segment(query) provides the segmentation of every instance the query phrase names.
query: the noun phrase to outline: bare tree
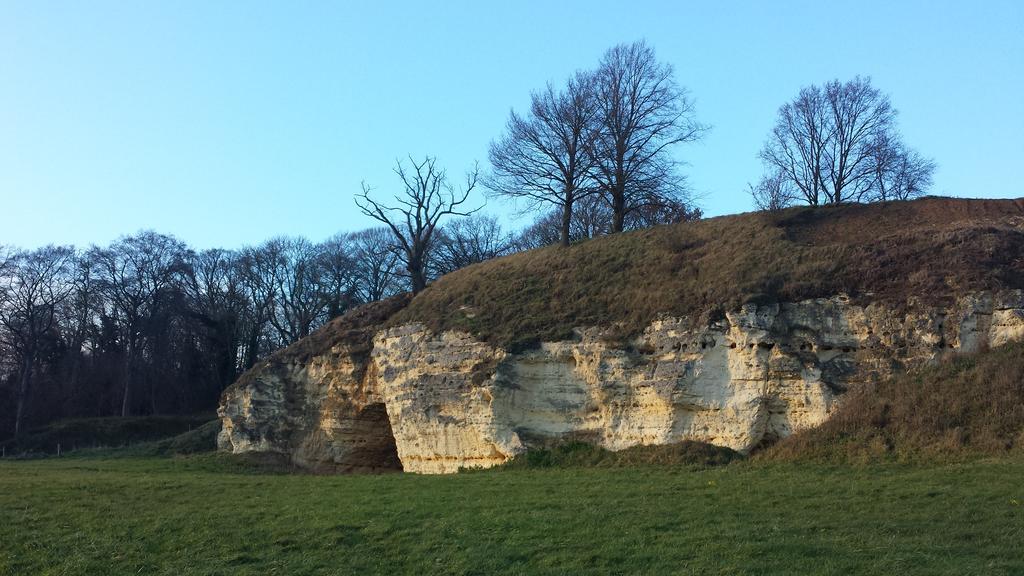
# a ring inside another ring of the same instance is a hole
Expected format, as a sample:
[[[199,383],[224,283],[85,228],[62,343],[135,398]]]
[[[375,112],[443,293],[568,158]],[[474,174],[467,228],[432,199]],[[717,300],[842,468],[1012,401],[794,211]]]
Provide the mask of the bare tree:
[[[8,246],[0,245],[0,274],[6,274],[13,263],[16,252]]]
[[[31,252],[19,252],[10,257],[0,280],[0,334],[6,345],[20,357],[14,430],[16,436],[22,431],[26,408],[32,388],[32,379],[43,340],[48,334],[57,329],[57,316],[58,308],[74,289],[69,277],[74,263],[75,252],[73,248],[48,246]]]
[[[777,211],[790,206],[795,198],[790,179],[783,172],[777,171],[763,176],[756,186],[748,184],[749,192],[758,210]]]
[[[339,316],[358,303],[358,270],[354,253],[354,245],[347,234],[339,234],[318,245],[320,274],[319,291],[325,306],[326,320]]]
[[[813,86],[801,89],[799,95],[791,102],[785,104],[779,109],[777,122],[760,153],[761,158],[773,175],[781,174],[798,189],[806,202],[811,205],[817,205],[825,201],[823,172],[827,165],[826,153],[834,132],[823,94],[820,88]]]
[[[70,280],[74,289],[63,305],[61,324],[67,336],[67,349],[71,357],[67,382],[69,390],[77,389],[86,352],[85,347],[90,335],[95,329],[104,304],[95,276],[94,265],[87,252],[76,257]]]
[[[893,186],[909,195],[919,195],[930,184],[934,163],[904,149],[895,130],[896,112],[887,96],[871,86],[870,78],[856,77],[848,82],[830,81],[822,88],[813,85],[802,89],[797,98],[781,107],[777,121],[760,154],[769,174],[768,181],[780,174],[810,205],[869,200],[894,196]]]
[[[611,211],[607,203],[601,197],[592,195],[579,200],[572,214],[570,225],[570,243],[576,243],[608,234],[610,229]],[[521,251],[544,247],[559,243],[561,231],[561,212],[551,211],[537,216],[532,223],[518,233],[513,241],[515,250]]]
[[[389,228],[370,228],[350,235],[350,241],[353,245],[353,257],[359,297],[361,302],[374,302],[403,291],[404,287],[400,273],[400,255]]]
[[[514,241],[516,250],[524,251],[560,244],[561,214],[554,211],[550,211],[537,216],[533,222],[518,233]],[[570,234],[570,241],[576,241],[574,237]]]
[[[194,331],[194,337],[202,340],[204,353],[201,361],[205,368],[216,376],[214,383],[219,384],[232,382],[243,368],[239,360],[240,341],[249,306],[242,284],[241,270],[237,263],[238,255],[232,251],[220,249],[210,249],[195,253],[189,252],[189,264],[184,272],[183,284],[188,306],[183,310],[189,318],[197,322],[201,328]],[[219,389],[200,391],[219,393]]]
[[[276,333],[279,343],[285,345],[293,343],[306,336],[325,320],[327,304],[321,289],[322,279],[321,255],[318,247],[304,238],[296,237],[279,237],[267,241],[259,248],[251,281],[255,283],[257,298],[271,303],[267,319]]]
[[[915,151],[909,149],[898,140],[893,142],[891,137],[887,135],[879,139],[873,146],[872,164],[874,175],[874,185],[869,199],[878,201],[905,200],[921,196],[931,186],[932,178],[936,165],[933,160],[925,158]]]
[[[109,308],[109,314],[116,320],[123,353],[121,416],[129,416],[133,409],[133,395],[137,379],[142,379],[139,363],[147,349],[151,352],[166,335],[166,322],[169,311],[180,294],[180,283],[187,268],[188,248],[176,238],[145,230],[137,235],[120,238],[108,248],[94,248],[88,257],[95,263],[99,285]],[[150,378],[150,409],[155,412],[155,391]]]
[[[686,202],[678,202],[665,198],[662,202],[639,207],[628,214],[624,224],[624,230],[633,230],[647,228],[652,226],[698,220],[703,216],[701,210]],[[570,230],[570,241],[575,243],[610,234],[611,210],[607,202],[596,196],[590,196],[579,201],[573,213]],[[515,250],[527,250],[547,246],[558,242],[560,226],[560,214],[555,211],[539,215],[534,222],[519,232],[513,241]]]
[[[444,217],[453,215],[466,216],[479,210],[482,206],[469,210],[460,209],[467,201],[478,180],[478,171],[475,167],[466,176],[465,185],[461,191],[450,184],[445,171],[436,165],[436,159],[428,156],[423,161],[418,163],[410,157],[410,167],[406,168],[401,161],[396,162],[395,172],[403,183],[403,191],[394,197],[398,206],[388,206],[369,197],[372,190],[366,183],[362,183],[362,193],[355,196],[355,202],[362,212],[386,225],[392,233],[401,252],[413,294],[425,289],[427,282],[427,255],[433,244],[436,229]]]
[[[564,246],[569,245],[570,227],[574,203],[596,191],[592,178],[593,156],[588,154],[595,133],[593,120],[595,111],[592,95],[592,75],[577,73],[567,81],[565,88],[559,91],[549,83],[544,91],[531,94],[531,110],[525,118],[511,111],[504,138],[491,144],[488,155],[494,171],[484,182],[487,187],[500,195],[528,200],[532,207],[545,204],[555,205],[561,213],[560,243]]]
[[[609,205],[604,199],[598,196],[590,196],[581,201],[574,213],[571,227],[572,241],[577,242],[609,234],[612,218],[612,213]]]
[[[625,230],[634,230],[647,228],[660,225],[664,225],[699,220],[702,216],[702,212],[699,208],[688,202],[672,198],[662,198],[659,202],[642,205],[626,216]]]
[[[887,97],[871,86],[870,79],[858,77],[844,83],[834,80],[826,84],[824,92],[832,118],[833,136],[830,140],[826,156],[828,163],[826,192],[831,202],[859,201],[871,190],[874,180],[872,161],[876,141],[881,137],[891,135],[894,129],[896,112]]]
[[[467,218],[457,220],[439,229],[436,244],[430,258],[431,267],[436,275],[443,275],[467,266],[511,253],[513,246],[512,236],[503,231],[496,218],[492,216],[474,215]]]
[[[611,232],[620,232],[625,229],[628,214],[643,207],[664,203],[666,199],[682,199],[685,192],[684,180],[678,173],[678,162],[669,154],[674,145],[698,140],[706,129],[695,120],[693,105],[685,90],[674,83],[672,66],[659,63],[652,48],[643,41],[615,46],[606,52],[594,76],[594,94],[596,109],[597,136],[589,152],[597,168],[596,179],[612,210]]]
[[[255,247],[247,247],[242,250],[236,262],[239,272],[241,289],[248,301],[248,320],[246,324],[246,333],[243,339],[245,351],[243,361],[243,368],[250,369],[264,353],[282,344],[278,339],[270,323],[276,311],[278,288],[283,268],[280,264],[282,247],[276,238]]]

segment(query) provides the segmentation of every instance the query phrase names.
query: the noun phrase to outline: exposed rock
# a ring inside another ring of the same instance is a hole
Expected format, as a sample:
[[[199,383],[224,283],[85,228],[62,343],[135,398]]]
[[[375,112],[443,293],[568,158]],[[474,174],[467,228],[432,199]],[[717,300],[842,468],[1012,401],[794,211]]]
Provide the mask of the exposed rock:
[[[857,306],[840,297],[770,305],[747,305],[708,325],[696,326],[676,318],[660,318],[627,346],[608,343],[599,328],[579,329],[574,340],[541,344],[539,349],[513,354],[457,332],[432,333],[419,323],[379,330],[366,326],[357,344],[341,343],[302,361],[271,361],[257,368],[224,394],[220,411],[224,426],[219,440],[222,449],[238,452],[265,451],[285,453],[303,467],[343,471],[397,469],[425,473],[454,472],[461,468],[499,465],[526,448],[568,438],[589,440],[614,451],[632,446],[700,440],[746,452],[760,443],[823,422],[845,389],[958,352],[970,352],[1024,338],[1024,292],[1015,290],[969,295],[947,310],[907,304],[905,313],[879,305]]]

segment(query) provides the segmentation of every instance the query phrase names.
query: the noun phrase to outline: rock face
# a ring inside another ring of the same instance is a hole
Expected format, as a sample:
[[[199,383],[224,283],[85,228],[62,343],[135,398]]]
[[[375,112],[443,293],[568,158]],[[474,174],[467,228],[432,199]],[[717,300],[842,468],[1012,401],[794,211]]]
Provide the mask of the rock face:
[[[385,329],[364,326],[356,339],[349,338],[305,359],[282,355],[255,368],[224,394],[219,413],[224,423],[219,446],[233,452],[277,452],[304,467],[332,471],[402,470],[423,473],[448,473],[463,467],[487,467],[499,464],[528,448],[568,439],[586,440],[613,450],[634,446],[700,440],[746,452],[762,442],[822,423],[847,388],[930,362],[954,352],[970,352],[1024,338],[1024,292],[1012,291],[971,294],[947,309],[923,309],[911,302],[899,309],[876,305],[856,306],[842,297],[772,305],[748,305],[702,327],[672,317],[655,321],[638,338],[624,345],[607,342],[598,328],[579,329],[574,340],[544,343],[538,349],[513,354],[457,332],[433,333],[417,323]]]

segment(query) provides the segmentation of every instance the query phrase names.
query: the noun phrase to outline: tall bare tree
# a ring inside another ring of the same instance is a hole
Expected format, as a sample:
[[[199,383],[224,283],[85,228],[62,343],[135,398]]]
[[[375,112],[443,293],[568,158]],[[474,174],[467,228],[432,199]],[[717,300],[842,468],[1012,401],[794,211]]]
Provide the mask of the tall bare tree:
[[[14,427],[15,436],[22,432],[26,408],[32,388],[32,378],[44,338],[57,328],[58,307],[72,294],[73,286],[70,276],[74,264],[75,250],[70,247],[49,246],[30,252],[16,252],[5,267],[7,272],[0,275],[0,336],[5,340],[5,344],[19,356],[19,370]]]
[[[355,202],[362,212],[387,226],[392,233],[402,256],[413,293],[417,293],[425,288],[427,283],[427,256],[433,244],[437,227],[445,216],[467,216],[483,207],[467,210],[460,209],[467,201],[478,180],[478,171],[476,167],[467,174],[464,186],[459,190],[449,182],[445,170],[437,166],[435,158],[427,156],[422,162],[416,162],[410,155],[408,168],[399,160],[394,170],[403,184],[403,190],[393,197],[397,205],[389,206],[370,197],[372,190],[366,183],[362,183],[362,193],[355,196]]]
[[[325,307],[325,321],[343,314],[359,302],[358,289],[358,267],[354,257],[355,243],[351,242],[349,234],[338,234],[318,245],[320,274],[318,289]]]
[[[239,360],[239,350],[249,305],[242,286],[241,270],[237,265],[237,253],[221,249],[209,249],[196,253],[190,252],[188,265],[184,272],[183,284],[188,304],[184,311],[189,317],[197,322],[201,328],[193,337],[201,341],[204,353],[200,361],[205,369],[216,376],[215,383],[220,384],[233,381],[242,369]]]
[[[591,74],[577,73],[558,91],[549,83],[544,91],[532,93],[530,111],[525,117],[511,111],[504,137],[490,145],[489,156],[494,171],[484,182],[489,189],[503,196],[525,199],[534,207],[547,204],[556,206],[561,213],[560,244],[568,247],[574,203],[597,191],[593,181],[594,157],[588,153],[595,135],[595,109],[592,90],[593,78]]]
[[[277,283],[275,313],[270,316],[270,322],[277,331],[283,344],[291,344],[308,335],[313,328],[324,321],[328,304],[321,289],[323,277],[321,254],[318,246],[301,237],[286,237],[275,239],[277,246],[277,258],[276,263],[280,268],[274,277]]]
[[[778,112],[778,118],[766,143],[759,154],[771,173],[768,178],[782,175],[798,189],[806,202],[811,205],[827,202],[824,196],[825,179],[822,174],[827,168],[826,153],[834,132],[823,93],[818,86],[803,87],[794,100],[783,105]]]
[[[930,183],[935,163],[903,148],[896,130],[896,112],[888,97],[872,86],[869,78],[858,77],[846,82],[830,81],[822,88],[813,85],[802,89],[796,99],[780,107],[775,127],[759,154],[771,179],[781,174],[789,186],[794,187],[809,205],[871,200],[880,198],[919,195]]]
[[[280,238],[273,238],[257,246],[252,246],[242,249],[235,263],[239,270],[241,287],[248,301],[248,319],[244,341],[245,354],[243,364],[244,368],[250,368],[266,353],[286,343],[280,340],[278,333],[271,324],[271,320],[277,313],[279,287],[283,284],[284,264],[283,245]]]
[[[872,160],[875,150],[875,143],[879,138],[892,135],[894,129],[896,113],[887,96],[871,86],[870,79],[858,77],[844,83],[834,80],[826,84],[824,93],[832,119],[832,134],[827,151],[828,169],[825,174],[828,178],[825,188],[831,202],[859,201],[868,194],[874,183]]]
[[[596,167],[596,179],[612,210],[611,232],[620,232],[625,229],[628,215],[635,210],[663,203],[668,199],[681,199],[685,191],[684,181],[678,172],[678,162],[670,153],[675,145],[698,140],[707,128],[696,122],[693,104],[684,89],[674,82],[672,66],[657,62],[654,50],[643,41],[618,45],[606,51],[594,76],[594,90],[597,136],[589,150]]]
[[[144,374],[140,370],[140,362],[147,350],[152,351],[166,335],[166,320],[175,300],[180,294],[179,289],[183,274],[186,270],[189,251],[185,245],[175,238],[146,230],[136,235],[121,238],[107,248],[93,248],[89,258],[95,263],[99,286],[104,294],[110,314],[117,322],[123,354],[121,416],[131,415],[135,401],[133,395],[137,386],[136,380],[144,380]],[[155,391],[150,380],[150,408],[155,412]]]

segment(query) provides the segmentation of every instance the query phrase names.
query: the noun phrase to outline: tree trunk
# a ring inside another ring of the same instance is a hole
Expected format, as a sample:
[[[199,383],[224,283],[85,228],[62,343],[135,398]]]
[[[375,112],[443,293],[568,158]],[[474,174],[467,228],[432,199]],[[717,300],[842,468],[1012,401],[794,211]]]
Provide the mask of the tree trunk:
[[[410,275],[411,287],[413,294],[417,294],[425,288],[426,284],[426,276],[424,266],[423,257],[415,255],[409,259],[407,268]]]
[[[32,360],[30,352],[26,352],[24,357],[18,392],[15,422],[15,436],[19,436],[22,431],[24,420],[24,416],[31,382]]]
[[[260,331],[257,324],[253,326],[249,334],[249,335],[245,358],[243,362],[243,369],[247,370],[253,367],[257,361],[259,356],[259,347]]]
[[[563,206],[560,235],[560,246],[567,247],[570,243],[570,233],[572,213],[572,206],[571,202],[568,202]]]
[[[613,213],[612,228],[611,233],[621,233],[624,229],[625,207],[625,199],[624,186],[612,191],[612,207]]]
[[[412,289],[413,294],[416,294],[422,291],[426,286],[425,276],[422,270],[410,270]]]
[[[156,380],[153,375],[153,371],[152,369],[148,371],[149,373],[148,380],[150,396],[150,415],[157,415],[156,386]]]
[[[131,354],[126,352],[124,371],[124,386],[121,410],[121,416],[126,417],[130,415],[131,388],[133,375],[132,374],[132,361]]]

